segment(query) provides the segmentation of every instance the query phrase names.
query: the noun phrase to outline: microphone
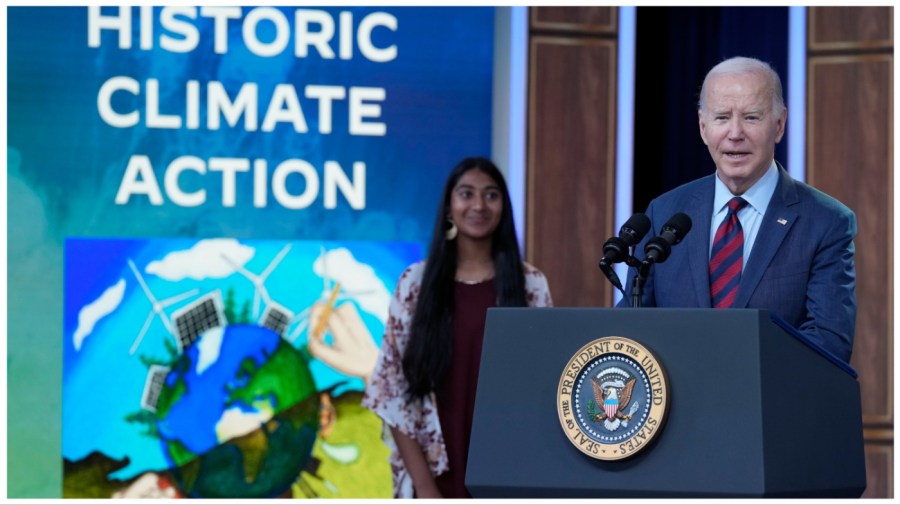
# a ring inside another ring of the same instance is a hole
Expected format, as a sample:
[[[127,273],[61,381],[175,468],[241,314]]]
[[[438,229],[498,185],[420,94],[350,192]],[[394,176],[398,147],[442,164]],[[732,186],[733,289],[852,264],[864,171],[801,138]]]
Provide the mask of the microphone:
[[[685,235],[690,231],[692,224],[690,217],[683,213],[675,213],[665,224],[662,228],[661,234],[647,242],[645,249],[645,258],[644,263],[661,263],[667,260],[671,252],[671,246],[676,245],[681,242]]]
[[[630,257],[629,248],[639,242],[649,231],[651,224],[649,218],[641,213],[636,213],[623,224],[619,231],[619,236],[609,238],[603,246],[604,255],[598,266],[611,283],[620,291],[625,293],[620,280],[610,265],[619,262],[625,261]]]
[[[600,268],[603,269],[611,264],[618,263],[626,260],[629,255],[629,247],[636,245],[647,233],[650,229],[651,225],[649,218],[642,213],[636,213],[625,222],[620,229],[618,237],[612,237],[607,240],[603,247],[604,256],[600,261]]]

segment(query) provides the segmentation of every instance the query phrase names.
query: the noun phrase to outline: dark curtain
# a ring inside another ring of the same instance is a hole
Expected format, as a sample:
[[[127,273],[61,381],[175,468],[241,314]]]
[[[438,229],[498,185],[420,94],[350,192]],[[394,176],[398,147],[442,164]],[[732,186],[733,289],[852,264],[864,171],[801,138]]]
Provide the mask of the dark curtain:
[[[707,149],[700,138],[696,107],[702,82],[708,70],[723,60],[735,56],[753,57],[767,62],[780,74],[785,94],[787,89],[788,39],[788,7],[638,7],[637,12],[637,32],[635,82],[634,161],[634,211],[643,212],[651,199],[682,184],[713,172],[715,167]],[[786,135],[776,149],[776,160],[786,163]]]

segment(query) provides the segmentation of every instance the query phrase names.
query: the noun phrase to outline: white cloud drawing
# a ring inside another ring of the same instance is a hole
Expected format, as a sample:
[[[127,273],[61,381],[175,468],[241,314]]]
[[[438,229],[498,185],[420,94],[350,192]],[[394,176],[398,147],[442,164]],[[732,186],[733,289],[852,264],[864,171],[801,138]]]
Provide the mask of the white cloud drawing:
[[[146,272],[153,274],[170,281],[178,281],[188,278],[196,280],[202,280],[208,278],[224,278],[233,274],[254,256],[255,250],[251,247],[240,244],[236,239],[227,238],[225,239],[208,239],[197,242],[190,250],[170,252],[162,260],[154,261],[147,265]]]
[[[314,262],[313,269],[316,274],[322,276],[326,274],[333,280],[341,283],[342,291],[346,292],[359,303],[363,310],[377,317],[384,323],[387,319],[391,293],[376,275],[374,269],[369,265],[356,261],[348,249],[340,248],[328,251]],[[323,261],[327,263],[327,270],[325,267]]]
[[[94,301],[86,305],[79,311],[78,318],[78,326],[73,337],[73,344],[76,350],[79,350],[85,338],[93,331],[94,327],[98,321],[115,310],[121,302],[125,291],[126,283],[124,279],[120,279],[116,284],[108,288]]]

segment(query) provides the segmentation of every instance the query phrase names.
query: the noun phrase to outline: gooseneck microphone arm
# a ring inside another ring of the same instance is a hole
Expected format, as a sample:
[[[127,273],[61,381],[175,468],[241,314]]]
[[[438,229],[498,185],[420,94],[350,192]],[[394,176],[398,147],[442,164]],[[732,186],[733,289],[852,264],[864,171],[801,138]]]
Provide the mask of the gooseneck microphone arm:
[[[643,213],[636,213],[620,228],[618,237],[611,237],[604,243],[603,250],[604,255],[598,265],[600,269],[609,280],[624,296],[625,292],[619,279],[611,265],[624,261],[630,265],[637,260],[630,254],[630,249],[641,241],[650,228],[650,220]]]
[[[650,268],[652,264],[646,261],[639,262],[636,266],[637,273],[632,280],[632,307],[638,308],[642,306],[643,288],[649,275]]]
[[[634,266],[637,272],[632,281],[632,307],[641,307],[642,303],[643,289],[653,264],[665,262],[671,253],[671,247],[680,243],[686,234],[690,231],[692,224],[690,217],[683,213],[676,213],[663,226],[660,235],[649,240],[645,246],[645,259],[639,262],[635,260]]]

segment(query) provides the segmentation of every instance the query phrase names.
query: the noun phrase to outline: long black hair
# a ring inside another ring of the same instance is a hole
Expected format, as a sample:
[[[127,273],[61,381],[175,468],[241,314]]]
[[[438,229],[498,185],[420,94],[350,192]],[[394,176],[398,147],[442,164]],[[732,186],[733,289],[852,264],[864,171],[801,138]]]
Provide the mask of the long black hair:
[[[492,237],[492,257],[495,271],[494,284],[498,297],[498,306],[526,306],[525,282],[521,256],[518,246],[508,187],[502,174],[492,161],[481,157],[470,157],[459,162],[448,176],[438,209],[428,256],[422,278],[421,287],[412,321],[410,338],[402,359],[403,371],[409,385],[407,395],[410,400],[422,398],[436,389],[443,377],[448,373],[452,356],[452,317],[454,310],[454,286],[458,257],[456,241],[447,241],[446,234],[452,192],[461,177],[470,170],[479,170],[495,180],[502,195],[503,205],[500,221]]]

